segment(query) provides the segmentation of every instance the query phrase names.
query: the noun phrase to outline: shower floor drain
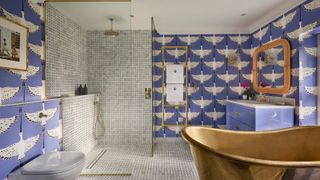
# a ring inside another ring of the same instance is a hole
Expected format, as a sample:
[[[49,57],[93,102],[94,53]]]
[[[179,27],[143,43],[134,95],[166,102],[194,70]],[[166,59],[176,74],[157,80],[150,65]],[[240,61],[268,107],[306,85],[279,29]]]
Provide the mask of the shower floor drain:
[[[97,156],[86,168],[87,169],[92,169],[92,168],[101,158],[106,152],[108,150],[102,150]]]

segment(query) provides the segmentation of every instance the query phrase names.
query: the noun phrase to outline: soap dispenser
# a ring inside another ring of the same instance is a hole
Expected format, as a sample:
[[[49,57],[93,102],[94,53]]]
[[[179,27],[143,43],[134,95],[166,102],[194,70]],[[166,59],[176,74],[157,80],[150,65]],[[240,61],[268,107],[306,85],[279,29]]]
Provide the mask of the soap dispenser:
[[[81,95],[83,94],[83,89],[81,83],[78,89],[78,94]]]
[[[88,93],[88,89],[86,85],[85,83],[82,94],[85,95],[89,94]]]

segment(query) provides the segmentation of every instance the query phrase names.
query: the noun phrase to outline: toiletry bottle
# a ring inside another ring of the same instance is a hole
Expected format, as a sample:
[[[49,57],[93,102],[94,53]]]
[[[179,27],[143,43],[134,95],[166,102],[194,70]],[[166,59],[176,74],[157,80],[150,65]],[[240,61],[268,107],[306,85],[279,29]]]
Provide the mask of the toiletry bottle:
[[[83,95],[87,95],[88,93],[88,89],[85,83],[83,90]]]
[[[81,95],[83,94],[83,89],[81,83],[78,89],[78,94]]]

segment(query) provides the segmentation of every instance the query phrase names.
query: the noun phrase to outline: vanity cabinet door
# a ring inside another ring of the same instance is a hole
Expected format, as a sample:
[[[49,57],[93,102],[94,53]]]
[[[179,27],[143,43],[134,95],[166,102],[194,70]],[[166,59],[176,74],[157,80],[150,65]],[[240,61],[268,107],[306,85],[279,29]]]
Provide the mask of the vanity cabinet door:
[[[294,109],[288,108],[274,108],[270,109],[256,109],[256,130],[259,131],[269,130],[285,128],[293,127],[294,123]]]
[[[254,131],[254,128],[249,126],[245,124],[240,121],[237,120],[233,118],[230,118],[229,120],[230,124],[229,122],[229,128],[227,129],[231,130],[244,131]]]
[[[21,128],[20,130],[21,124],[21,117],[20,113],[21,107],[19,106],[4,106],[0,108],[0,156],[0,179],[5,179],[6,177],[9,173],[20,165],[20,162],[18,154],[18,153],[14,151],[19,148],[20,136]],[[12,150],[12,147],[14,147],[14,150]]]
[[[233,118],[234,120],[239,121],[244,124],[245,124],[250,127],[255,127],[255,124],[254,109],[252,109],[239,105],[229,103],[231,104],[227,104],[227,116],[229,116],[229,118]]]

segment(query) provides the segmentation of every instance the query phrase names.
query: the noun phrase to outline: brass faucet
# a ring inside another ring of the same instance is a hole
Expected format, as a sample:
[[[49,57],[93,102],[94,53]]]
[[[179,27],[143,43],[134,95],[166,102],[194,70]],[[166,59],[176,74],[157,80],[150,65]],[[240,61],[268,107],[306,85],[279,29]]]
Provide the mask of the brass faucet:
[[[259,102],[263,102],[268,103],[269,101],[269,97],[268,97],[265,95],[258,95],[257,98],[258,103]]]

